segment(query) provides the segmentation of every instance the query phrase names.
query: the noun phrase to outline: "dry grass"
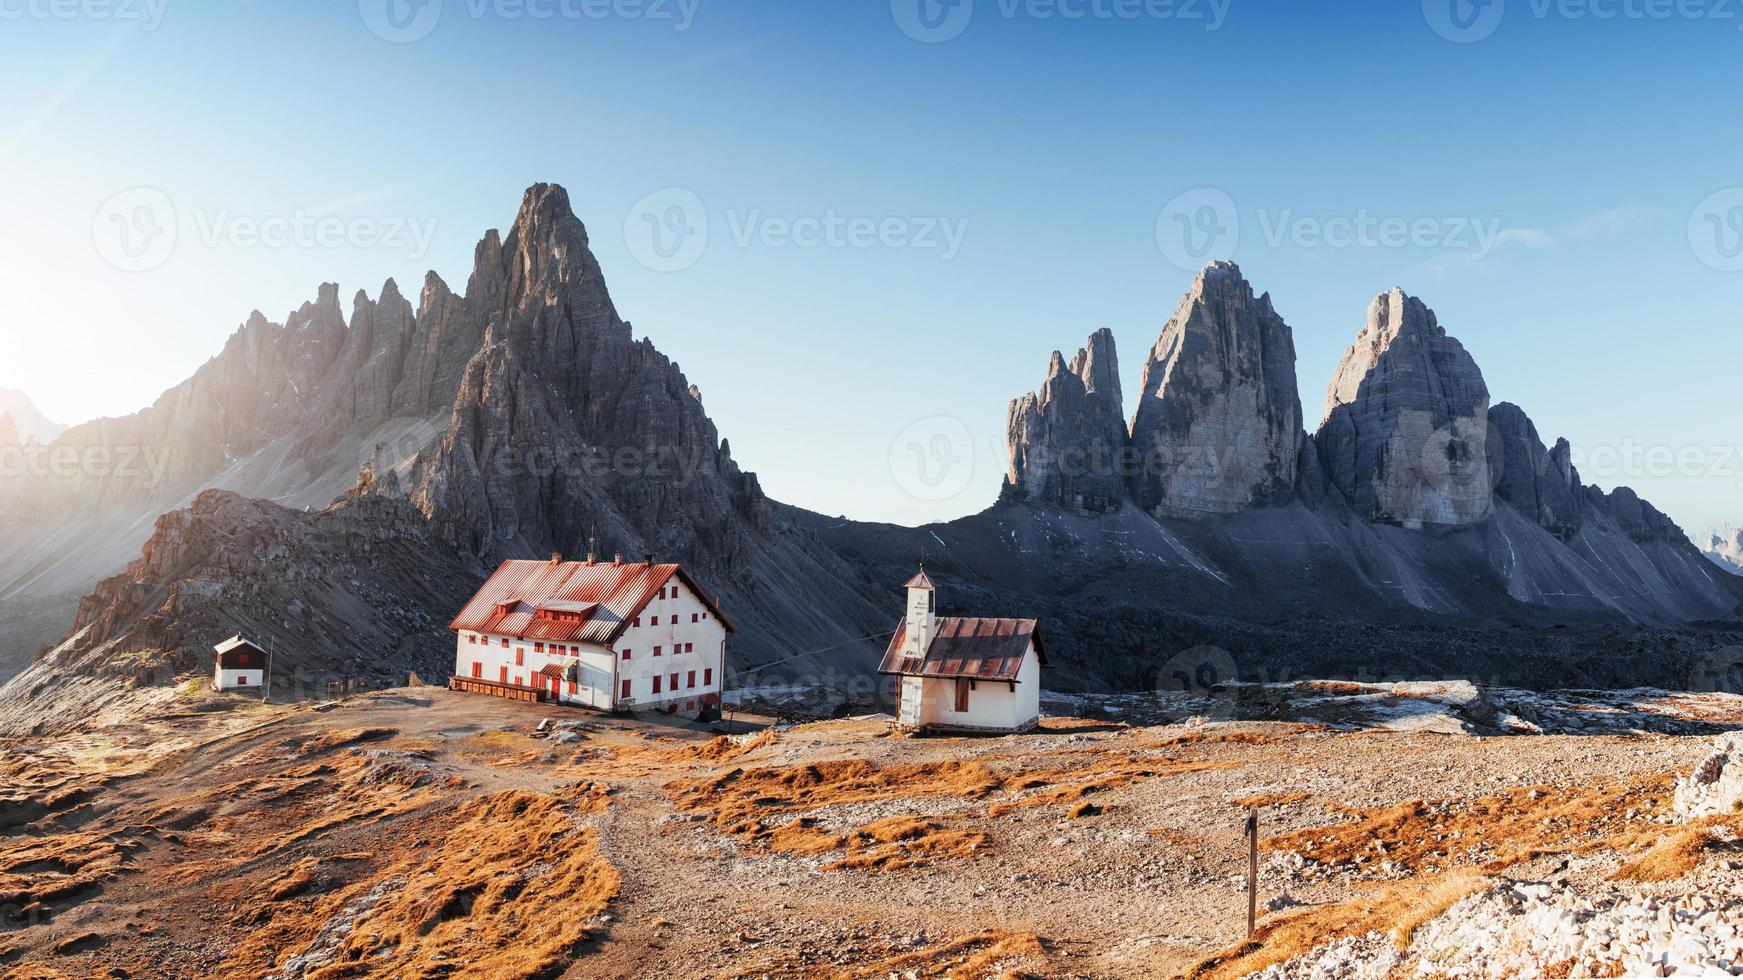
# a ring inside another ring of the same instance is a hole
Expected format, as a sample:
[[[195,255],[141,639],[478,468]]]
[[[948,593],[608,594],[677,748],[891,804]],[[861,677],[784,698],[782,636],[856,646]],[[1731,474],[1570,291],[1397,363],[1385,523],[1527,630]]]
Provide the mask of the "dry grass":
[[[897,955],[877,963],[860,966],[836,974],[843,980],[879,980],[891,976],[911,976],[933,980],[985,980],[989,978],[1008,980],[1049,975],[1050,958],[1042,940],[1032,933],[995,929],[990,929],[956,938],[920,951]]]
[[[1046,787],[1043,791],[990,806],[987,816],[998,819],[1023,809],[1051,805],[1079,806],[1088,797],[1156,778],[1238,767],[1246,763],[1235,761],[1179,761],[1152,759],[1132,760],[1121,762],[1110,761],[1098,767],[1059,771],[1036,771],[1027,773],[1014,787],[1019,790]],[[1085,772],[1094,772],[1093,778],[1081,779]],[[1052,785],[1063,779],[1070,779],[1062,785]]]
[[[1360,899],[1303,909],[1262,924],[1253,938],[1229,948],[1197,964],[1187,975],[1195,980],[1234,980],[1306,953],[1338,939],[1389,930],[1401,947],[1407,946],[1415,930],[1462,899],[1484,888],[1489,879],[1474,871],[1468,870],[1424,877],[1409,881],[1371,887]]]
[[[328,897],[301,901],[270,916],[270,923],[246,935],[220,974],[261,976],[292,955],[313,953],[318,961],[306,975],[311,980],[380,975],[408,978],[456,975],[484,977],[528,977],[546,975],[570,962],[591,934],[591,925],[620,889],[620,875],[598,854],[596,832],[579,826],[570,807],[549,795],[512,791],[467,802],[424,821],[423,831],[440,834],[429,848],[409,848],[396,860]]]
[[[1381,808],[1348,811],[1355,819],[1343,824],[1303,830],[1265,840],[1265,850],[1295,852],[1320,864],[1364,867],[1387,862],[1400,872],[1430,872],[1465,865],[1479,865],[1491,873],[1542,855],[1586,851],[1608,846],[1629,832],[1628,810],[1643,814],[1663,811],[1669,800],[1672,778],[1663,774],[1631,782],[1608,780],[1587,787],[1523,787],[1484,797],[1435,803],[1416,800]]]

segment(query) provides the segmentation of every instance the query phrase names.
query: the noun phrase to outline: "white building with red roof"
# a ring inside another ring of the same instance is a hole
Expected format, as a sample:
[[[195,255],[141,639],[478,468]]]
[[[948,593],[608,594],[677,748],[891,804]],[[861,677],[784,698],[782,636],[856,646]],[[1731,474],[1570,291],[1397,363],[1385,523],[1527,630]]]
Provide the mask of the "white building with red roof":
[[[936,616],[936,587],[923,569],[906,583],[908,611],[894,633],[878,672],[898,677],[898,723],[906,729],[1002,733],[1028,730],[1039,722],[1040,669],[1047,664],[1042,639],[1035,620]]]
[[[689,715],[708,715],[717,710],[723,691],[726,637],[733,630],[713,599],[680,565],[593,561],[563,562],[554,556],[550,561],[510,560],[500,566],[448,627],[457,637],[456,669],[450,687],[532,701],[547,701],[609,711],[654,709]]]

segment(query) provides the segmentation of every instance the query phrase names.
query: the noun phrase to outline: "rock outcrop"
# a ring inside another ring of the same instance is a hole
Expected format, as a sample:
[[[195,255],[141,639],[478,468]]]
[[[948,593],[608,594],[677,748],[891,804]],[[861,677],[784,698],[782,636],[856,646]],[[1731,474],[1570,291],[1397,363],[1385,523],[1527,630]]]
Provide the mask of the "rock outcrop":
[[[1010,460],[1001,499],[1093,512],[1118,511],[1126,496],[1123,466],[1128,440],[1113,332],[1105,328],[1094,333],[1068,364],[1059,351],[1053,352],[1047,377],[1038,390],[1012,401],[1008,410],[1007,439]]]
[[[1711,560],[1728,571],[1743,575],[1743,527],[1724,528],[1716,527],[1705,534],[1699,542],[1702,551]]]
[[[1138,504],[1158,516],[1195,518],[1236,513],[1288,499],[1296,490],[1302,421],[1292,333],[1266,294],[1257,297],[1233,262],[1213,262],[1199,274],[1153,348],[1143,374],[1143,394],[1132,425],[1131,494]]]
[[[415,467],[411,497],[447,538],[489,560],[552,549],[579,555],[592,537],[609,552],[672,554],[718,574],[742,568],[768,527],[767,503],[754,476],[742,473],[680,368],[645,339],[638,341],[615,309],[586,233],[562,187],[541,184],[528,190],[515,224],[497,246],[494,232],[481,244],[468,288],[468,303],[488,324],[481,346],[464,368],[441,441]]]
[[[65,430],[65,426],[51,420],[42,414],[25,392],[11,389],[0,389],[0,415],[12,416],[13,423],[21,441],[33,441],[46,445]]]
[[[1560,536],[1565,536],[1577,529],[1584,496],[1578,473],[1571,463],[1571,447],[1566,439],[1559,439],[1553,449],[1546,449],[1535,425],[1518,406],[1503,401],[1491,408],[1488,417],[1490,425],[1487,448],[1495,495],[1510,504],[1523,515]]]
[[[1674,812],[1685,822],[1707,816],[1734,813],[1743,802],[1743,734],[1733,732],[1719,736],[1714,743],[1713,750],[1690,774],[1677,780],[1673,804]]]
[[[1419,300],[1396,288],[1372,301],[1365,326],[1346,353],[1328,392],[1326,414],[1315,440],[1327,477],[1362,518],[1414,527],[1475,525],[1489,516],[1492,506],[1488,450],[1489,392],[1474,359],[1438,323],[1434,314]]]

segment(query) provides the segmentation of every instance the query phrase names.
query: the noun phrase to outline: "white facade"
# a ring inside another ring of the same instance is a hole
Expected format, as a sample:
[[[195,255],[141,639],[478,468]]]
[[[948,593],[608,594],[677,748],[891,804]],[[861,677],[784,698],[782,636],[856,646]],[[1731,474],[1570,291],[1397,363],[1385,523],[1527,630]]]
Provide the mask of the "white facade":
[[[610,649],[599,645],[544,641],[466,631],[458,631],[455,676],[540,689],[560,703],[606,710],[659,710],[694,711],[706,704],[718,704],[724,683],[723,669],[727,628],[676,574],[641,609]],[[545,671],[555,667],[556,678]]]
[[[1040,719],[1040,662],[1032,642],[1024,655],[1016,682],[906,676],[901,678],[899,724],[905,727],[978,731],[1022,731],[1033,727]],[[967,710],[957,710],[960,703]]]
[[[265,671],[261,669],[243,669],[227,670],[220,666],[215,668],[213,684],[217,690],[246,689],[258,689],[265,686]]]

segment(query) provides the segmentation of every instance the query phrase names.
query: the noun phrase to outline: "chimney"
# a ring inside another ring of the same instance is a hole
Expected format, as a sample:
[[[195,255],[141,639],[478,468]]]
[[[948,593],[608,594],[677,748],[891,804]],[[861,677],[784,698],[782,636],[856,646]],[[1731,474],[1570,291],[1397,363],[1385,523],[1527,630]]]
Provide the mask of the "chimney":
[[[557,565],[561,564],[561,553],[553,551],[550,556],[550,565]]]
[[[623,562],[623,557],[621,553],[614,554],[613,565],[616,566],[620,566]]]
[[[653,555],[647,552],[644,556],[644,565],[651,567],[653,564]]]
[[[596,552],[597,547],[596,543],[596,539],[590,536],[588,540],[588,548],[586,560],[586,564],[590,567],[596,564],[597,557]]]

